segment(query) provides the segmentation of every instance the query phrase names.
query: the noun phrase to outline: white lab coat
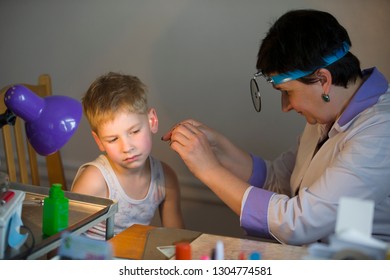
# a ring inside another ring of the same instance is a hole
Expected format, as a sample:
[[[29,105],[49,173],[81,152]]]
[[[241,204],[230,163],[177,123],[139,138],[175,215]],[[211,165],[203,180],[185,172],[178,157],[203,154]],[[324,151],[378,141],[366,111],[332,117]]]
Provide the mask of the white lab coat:
[[[261,236],[271,236],[283,243],[298,245],[307,244],[321,240],[326,241],[328,237],[334,233],[338,206],[340,197],[351,197],[374,200],[375,204],[373,228],[373,236],[390,242],[390,93],[387,82],[375,68],[366,71],[371,75],[355,96],[348,107],[332,127],[328,134],[329,138],[315,154],[317,144],[326,134],[327,129],[322,125],[313,125],[307,124],[297,146],[273,161],[265,161],[266,170],[265,181],[262,186],[252,187],[247,190],[242,203],[241,225],[249,234]]]

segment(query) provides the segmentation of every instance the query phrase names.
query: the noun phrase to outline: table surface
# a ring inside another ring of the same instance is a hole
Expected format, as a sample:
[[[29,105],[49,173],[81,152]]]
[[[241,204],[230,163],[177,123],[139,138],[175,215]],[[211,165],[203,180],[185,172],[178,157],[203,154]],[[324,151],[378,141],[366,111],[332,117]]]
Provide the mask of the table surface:
[[[217,241],[222,241],[224,244],[224,251],[225,259],[239,259],[239,255],[242,253],[246,256],[255,251],[260,252],[261,259],[270,260],[294,260],[303,259],[307,254],[307,247],[285,245],[278,243],[244,239],[194,232],[186,230],[160,228],[151,226],[140,225],[136,224],[125,230],[108,241],[112,244],[113,252],[114,257],[119,258],[140,260],[141,259],[169,259],[157,251],[156,246],[170,246],[187,238],[191,245],[192,259],[198,260],[205,255],[209,256]]]

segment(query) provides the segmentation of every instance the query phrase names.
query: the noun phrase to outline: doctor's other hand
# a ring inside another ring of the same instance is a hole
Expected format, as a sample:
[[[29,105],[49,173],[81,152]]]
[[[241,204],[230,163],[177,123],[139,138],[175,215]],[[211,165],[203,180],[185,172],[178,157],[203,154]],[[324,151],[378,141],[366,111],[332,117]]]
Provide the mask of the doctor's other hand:
[[[189,119],[181,122],[172,127],[161,139],[164,141],[168,141],[172,149],[178,153],[192,173],[196,176],[200,176],[220,166],[220,164],[217,158],[214,150],[217,145],[215,140],[217,133],[203,124],[195,120]]]

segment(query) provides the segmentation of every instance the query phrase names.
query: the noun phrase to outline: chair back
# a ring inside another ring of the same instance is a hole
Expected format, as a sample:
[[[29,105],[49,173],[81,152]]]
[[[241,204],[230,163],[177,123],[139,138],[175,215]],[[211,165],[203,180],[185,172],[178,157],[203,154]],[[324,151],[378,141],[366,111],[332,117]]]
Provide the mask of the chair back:
[[[42,178],[46,178],[50,185],[54,183],[61,183],[65,191],[67,189],[66,182],[60,151],[45,157],[37,154],[29,142],[25,133],[24,122],[21,118],[17,117],[14,126],[10,125],[3,126],[1,130],[5,156],[7,173],[10,181],[41,186]],[[52,95],[51,79],[49,75],[45,74],[39,76],[38,85],[22,84],[39,96],[44,97]],[[0,114],[5,112],[7,108],[4,102],[4,96],[6,92],[12,85],[8,85],[0,90]],[[41,157],[46,159],[39,162],[45,162],[46,168],[46,172],[39,169],[38,161]]]

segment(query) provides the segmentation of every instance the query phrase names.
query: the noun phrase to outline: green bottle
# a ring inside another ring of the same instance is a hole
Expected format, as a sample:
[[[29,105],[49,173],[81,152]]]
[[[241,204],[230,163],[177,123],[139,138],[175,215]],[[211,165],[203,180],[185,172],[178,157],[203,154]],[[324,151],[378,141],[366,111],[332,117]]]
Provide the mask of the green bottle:
[[[49,196],[44,199],[43,214],[43,221],[42,230],[44,235],[49,236],[53,235],[68,227],[69,205],[69,199],[64,196],[64,192],[61,184],[53,184],[49,192]]]

